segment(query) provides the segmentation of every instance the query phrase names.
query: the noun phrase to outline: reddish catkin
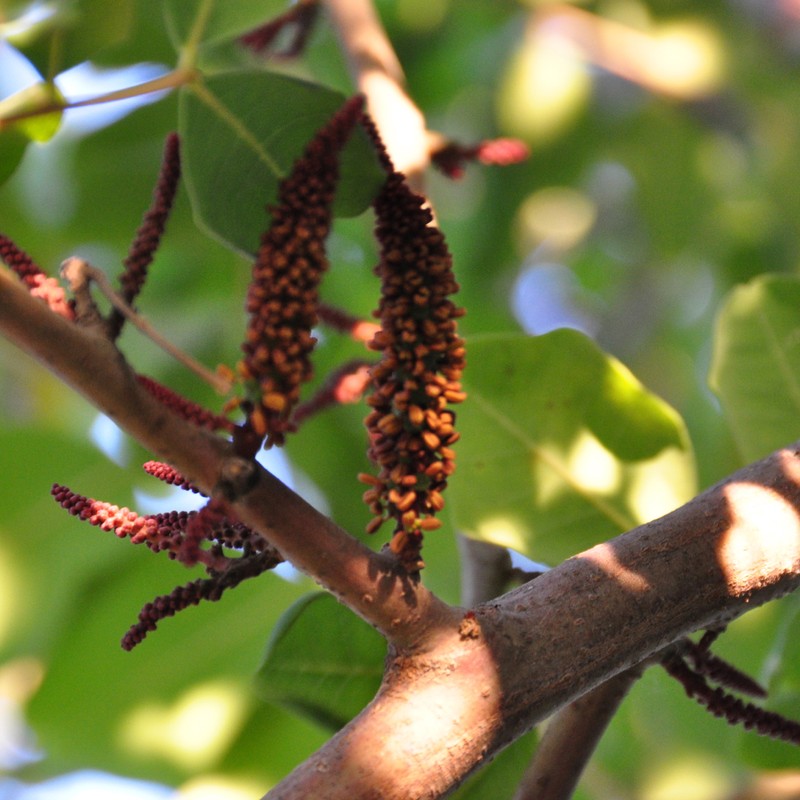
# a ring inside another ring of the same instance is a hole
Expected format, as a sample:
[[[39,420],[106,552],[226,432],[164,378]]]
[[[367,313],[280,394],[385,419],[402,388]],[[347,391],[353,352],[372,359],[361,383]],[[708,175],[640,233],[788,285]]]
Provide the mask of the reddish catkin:
[[[530,151],[526,144],[518,139],[508,138],[500,138],[483,141],[475,145],[463,145],[456,142],[448,142],[431,153],[431,161],[438,169],[450,178],[457,179],[463,177],[466,163],[477,161],[485,165],[508,166],[525,160],[530,156]]]
[[[421,568],[420,552],[423,532],[436,529],[441,523],[433,517],[444,505],[442,494],[454,469],[455,415],[447,406],[465,399],[459,379],[465,364],[465,346],[457,331],[457,319],[465,313],[449,299],[458,289],[444,237],[436,227],[422,197],[410,191],[402,175],[392,170],[374,203],[380,258],[376,271],[381,280],[381,301],[375,314],[382,323],[370,346],[381,353],[381,360],[371,370],[372,392],[368,402],[372,409],[365,422],[370,438],[369,456],[381,470],[364,497],[374,517],[367,529],[372,533],[389,517],[396,523],[391,546],[411,572]]]
[[[230,433],[234,431],[235,425],[232,421],[221,415],[215,413],[189,400],[151,378],[143,375],[136,375],[137,382],[158,401],[183,418],[199,427],[214,431],[225,431]]]
[[[47,276],[44,272],[32,259],[27,253],[16,246],[13,241],[4,235],[0,233],[0,259],[13,271],[19,276],[28,289],[31,295],[42,300],[56,313],[70,320],[74,319],[74,311],[66,297],[64,289],[55,278]]]
[[[147,277],[147,272],[160,243],[172,208],[180,177],[180,155],[179,138],[176,133],[170,133],[165,142],[161,165],[151,204],[142,221],[129,248],[128,254],[123,263],[123,271],[120,276],[121,296],[130,306],[138,295]],[[117,309],[113,309],[109,321],[109,326],[112,336],[116,337],[121,330],[125,318]]]
[[[148,633],[155,630],[160,621],[204,600],[217,602],[226,590],[234,588],[244,580],[257,576],[281,563],[281,558],[276,551],[270,549],[256,555],[232,561],[226,571],[208,578],[195,580],[183,586],[177,587],[170,593],[157,598],[143,607],[136,622],[124,636],[121,642],[122,648],[128,651],[144,640]]]
[[[729,724],[739,724],[748,730],[754,729],[761,735],[790,742],[794,744],[800,744],[800,724],[781,715],[761,708],[751,703],[745,702],[720,688],[710,686],[704,677],[687,665],[679,655],[674,654],[662,660],[662,664],[668,673],[682,684],[687,695],[705,707],[715,716],[724,718]]]
[[[331,223],[331,208],[338,179],[338,155],[361,113],[363,98],[355,97],[347,102],[317,134],[281,185],[270,228],[262,238],[247,296],[248,325],[242,349],[245,355],[238,365],[240,377],[254,389],[249,422],[254,431],[266,439],[265,446],[282,445],[290,425],[291,414],[299,399],[301,385],[312,376],[310,354],[316,341],[310,332],[317,323],[318,285],[328,265],[324,247]]]
[[[170,465],[162,462],[154,461],[147,461],[143,466],[144,471],[162,481],[170,485],[176,486],[190,492],[202,494],[201,490],[189,482],[183,475]]]

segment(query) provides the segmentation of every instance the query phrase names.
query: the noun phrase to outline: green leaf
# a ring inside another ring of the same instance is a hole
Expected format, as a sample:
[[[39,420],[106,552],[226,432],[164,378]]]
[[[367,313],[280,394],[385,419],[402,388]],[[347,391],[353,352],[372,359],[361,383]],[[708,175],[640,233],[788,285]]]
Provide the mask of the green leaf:
[[[248,253],[256,251],[260,235],[268,227],[267,205],[275,200],[279,183],[317,131],[345,101],[344,96],[326,88],[282,75],[257,71],[238,71],[217,75],[181,90],[180,125],[184,174],[198,224],[232,246]],[[359,127],[350,139],[340,157],[341,177],[334,206],[335,214],[354,217],[366,208],[380,185],[382,174],[366,137]]]
[[[123,41],[131,29],[134,10],[133,0],[115,0],[114,4],[103,0],[63,0],[58,3],[47,4],[43,12],[33,24],[18,28],[8,37],[11,44],[23,52],[45,77],[52,79],[59,73],[84,61],[93,59],[100,52]]]
[[[198,38],[195,44],[220,42],[233,39],[263,24],[273,17],[286,11],[286,0],[239,0],[234,3],[224,0],[167,0],[164,5],[164,11],[167,28],[175,46],[179,52],[191,39]]]
[[[385,642],[379,634],[326,593],[314,593],[300,599],[284,615],[272,635],[263,666],[259,669],[257,680],[260,693],[264,699],[293,709],[334,730],[349,722],[375,695],[380,685],[386,651]]]
[[[797,438],[800,433],[800,282],[794,277],[779,275],[765,275],[732,290],[723,304],[717,320],[710,377],[710,385],[719,398],[727,420],[743,458],[748,461],[757,459]]]
[[[4,137],[9,129],[17,132],[31,141],[45,142],[52,138],[59,128],[64,104],[64,97],[53,83],[40,81],[25,88],[0,101],[0,130]]]
[[[575,330],[559,330],[537,337],[512,334],[483,337],[468,341],[469,363],[463,383],[469,397],[459,411],[458,425],[463,437],[458,446],[458,468],[452,480],[448,502],[456,526],[470,536],[515,549],[534,558],[552,563],[674,508],[694,494],[694,464],[685,428],[678,415],[665,403],[646,391],[627,369]]]
[[[29,138],[24,135],[14,128],[0,132],[0,186],[13,175],[23,158],[28,145],[30,142]]]
[[[45,680],[29,705],[29,719],[48,758],[30,769],[40,775],[57,771],[59,764],[135,774],[143,778],[174,783],[213,767],[229,753],[258,705],[252,695],[251,678],[259,659],[265,637],[284,607],[308,589],[306,582],[292,583],[270,574],[246,583],[225,594],[218,603],[202,603],[161,622],[157,630],[131,652],[121,650],[119,640],[146,601],[198,576],[173,561],[113,539],[70,518],[74,536],[87,536],[86,561],[115,549],[119,558],[110,569],[95,569],[91,579],[76,587],[60,618],[62,636],[52,647],[45,660]],[[260,750],[268,749],[269,737],[260,741]],[[192,718],[203,720],[203,724],[186,726]],[[253,752],[251,764],[257,769],[258,758]]]

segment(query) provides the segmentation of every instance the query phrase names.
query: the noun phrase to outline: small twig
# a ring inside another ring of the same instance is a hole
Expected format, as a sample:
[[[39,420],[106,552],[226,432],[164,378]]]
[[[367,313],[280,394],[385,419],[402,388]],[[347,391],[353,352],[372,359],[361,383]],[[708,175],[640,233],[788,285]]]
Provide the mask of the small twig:
[[[81,308],[93,315],[92,306],[86,303],[87,280],[93,282],[115,309],[154,343],[206,382],[220,394],[227,394],[231,388],[230,379],[210,370],[164,337],[145,319],[131,308],[113,288],[104,273],[84,260],[73,256],[62,264],[61,272],[76,293],[76,298],[81,297]]]
[[[641,665],[622,672],[561,709],[548,724],[543,737],[515,795],[513,800],[569,800],[589,759],[594,751],[603,733],[630,689],[642,674]]]
[[[62,101],[54,100],[47,104],[0,118],[0,131],[20,121],[52,113],[138,97],[160,91],[167,91],[193,82],[197,77],[196,71],[188,68],[178,68],[156,78],[142,83],[81,100],[73,101]]]
[[[430,162],[430,140],[424,116],[407,92],[402,67],[371,0],[325,0],[325,6],[358,89],[367,98],[367,109],[381,134],[389,154],[397,170],[404,173],[413,189],[420,192],[422,185],[422,174]]]

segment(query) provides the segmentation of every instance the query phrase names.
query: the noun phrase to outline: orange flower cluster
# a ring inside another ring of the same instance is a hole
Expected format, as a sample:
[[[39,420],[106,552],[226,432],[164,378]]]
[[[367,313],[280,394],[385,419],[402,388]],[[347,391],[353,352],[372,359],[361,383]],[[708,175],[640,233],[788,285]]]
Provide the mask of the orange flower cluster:
[[[254,267],[246,305],[250,317],[243,349],[245,356],[238,366],[241,377],[252,385],[253,405],[249,420],[255,432],[266,439],[265,446],[281,445],[290,426],[291,411],[299,399],[301,384],[311,377],[310,353],[316,341],[310,331],[317,322],[318,288],[322,275],[328,264],[324,246],[331,222],[331,209],[338,177],[338,155],[361,113],[363,99],[357,96],[347,102],[316,136],[280,187],[278,205],[273,210],[273,222],[263,237]]]
[[[370,436],[369,456],[381,467],[378,477],[362,475],[361,480],[371,485],[363,496],[374,516],[366,530],[375,532],[387,518],[394,518],[396,526],[391,546],[411,572],[421,569],[420,551],[423,532],[441,526],[434,515],[444,507],[442,492],[455,468],[453,445],[460,435],[454,430],[455,414],[447,405],[466,399],[459,380],[465,363],[464,341],[457,334],[457,318],[465,313],[448,298],[459,289],[453,275],[450,255],[442,233],[432,225],[432,214],[424,206],[424,199],[409,189],[402,175],[392,171],[374,204],[377,219],[376,234],[382,252],[376,272],[382,280],[381,301],[375,315],[381,319],[381,327],[369,347],[382,352],[381,360],[372,370],[373,392],[368,401],[372,409],[365,422]]]
[[[0,260],[19,276],[28,289],[32,296],[37,297],[47,303],[51,310],[68,319],[73,320],[75,315],[72,306],[66,298],[65,291],[55,278],[47,276],[28,254],[17,247],[11,239],[0,233]]]

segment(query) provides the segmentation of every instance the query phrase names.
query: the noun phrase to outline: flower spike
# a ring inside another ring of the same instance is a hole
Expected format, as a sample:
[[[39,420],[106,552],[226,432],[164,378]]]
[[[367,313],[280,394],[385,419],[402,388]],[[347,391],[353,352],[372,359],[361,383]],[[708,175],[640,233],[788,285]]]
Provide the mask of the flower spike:
[[[75,316],[72,305],[67,301],[64,289],[55,278],[49,276],[34,262],[30,256],[15,245],[12,240],[0,233],[0,260],[19,276],[28,289],[31,295],[39,298],[48,304],[51,310],[68,319],[73,320]]]
[[[143,375],[136,375],[137,382],[150,394],[157,400],[184,419],[207,430],[233,432],[235,425],[232,421],[221,415],[216,414],[182,396],[151,378]]]
[[[370,485],[363,498],[374,515],[366,530],[374,533],[387,518],[395,519],[395,529],[391,547],[410,571],[418,571],[422,565],[420,554],[423,532],[441,526],[435,515],[445,506],[442,494],[454,469],[455,415],[447,406],[465,399],[459,379],[465,364],[464,342],[457,334],[456,321],[465,312],[448,298],[459,289],[452,272],[451,257],[442,234],[432,223],[432,215],[424,205],[425,199],[411,191],[402,175],[392,170],[374,203],[377,237],[381,247],[380,262],[376,269],[382,284],[380,305],[375,314],[381,321],[381,328],[369,346],[383,354],[371,373],[373,392],[368,401],[372,409],[365,422],[370,438],[369,457],[381,467],[378,477],[366,480]]]
[[[179,139],[177,133],[170,133],[166,139],[159,176],[153,194],[152,204],[145,214],[124,262],[124,269],[120,277],[121,297],[130,306],[139,293],[147,277],[147,272],[162,237],[174,200],[180,176],[180,164]],[[109,319],[109,328],[112,338],[117,338],[122,328],[124,317],[118,310],[114,308]]]
[[[311,377],[310,353],[316,341],[310,331],[317,322],[318,285],[328,265],[324,244],[331,224],[331,208],[338,179],[338,155],[361,113],[363,98],[355,97],[347,102],[317,134],[280,187],[278,205],[274,208],[272,225],[262,238],[247,298],[249,321],[243,349],[245,355],[239,364],[239,374],[253,389],[253,407],[248,419],[257,434],[266,438],[265,446],[282,445],[290,425],[291,413],[299,398],[301,384]]]

